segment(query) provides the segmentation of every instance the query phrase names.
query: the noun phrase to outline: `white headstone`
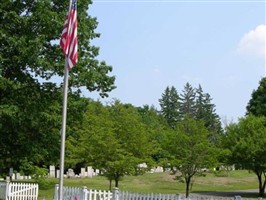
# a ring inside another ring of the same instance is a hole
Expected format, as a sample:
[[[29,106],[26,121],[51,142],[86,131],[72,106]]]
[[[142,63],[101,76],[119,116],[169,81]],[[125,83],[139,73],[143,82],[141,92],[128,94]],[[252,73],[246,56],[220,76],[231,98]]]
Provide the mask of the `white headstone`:
[[[155,168],[155,172],[163,172],[163,167],[158,166]]]
[[[67,173],[67,177],[70,178],[74,178],[75,177],[75,173],[74,173],[73,169],[69,168],[71,169],[68,169]]]
[[[95,175],[98,175],[100,173],[99,169],[96,169],[95,171]]]
[[[60,169],[56,170],[56,178],[60,178],[60,170],[58,170]]]
[[[55,178],[55,166],[54,165],[50,165],[49,168],[49,175],[51,178]]]
[[[94,173],[94,171],[92,167],[90,166],[88,166],[87,169],[87,176],[89,177],[93,177]]]
[[[85,177],[85,171],[86,173],[85,168],[81,168],[80,178],[81,176],[81,178]]]
[[[20,179],[20,173],[16,173],[15,179],[18,180]]]

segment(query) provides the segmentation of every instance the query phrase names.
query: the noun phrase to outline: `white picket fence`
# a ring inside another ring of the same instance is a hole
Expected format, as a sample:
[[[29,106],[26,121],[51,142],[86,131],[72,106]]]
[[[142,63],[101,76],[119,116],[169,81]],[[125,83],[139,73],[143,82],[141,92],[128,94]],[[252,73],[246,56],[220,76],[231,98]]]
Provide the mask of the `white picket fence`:
[[[3,200],[37,200],[38,196],[38,184],[30,183],[25,183],[7,182],[0,182],[0,199]]]
[[[186,196],[182,194],[148,194],[134,193],[123,191],[119,191],[118,188],[114,188],[113,192],[109,191],[105,191],[88,189],[85,187],[81,188],[67,187],[63,187],[63,199],[66,200],[253,200],[258,199],[256,198],[242,198],[241,196],[227,197],[214,196],[206,195],[194,194],[190,194],[188,198],[184,197]],[[55,187],[55,195],[53,200],[58,200],[58,194],[59,188],[58,183]]]
[[[73,187],[63,187],[63,199],[66,200],[112,200],[113,196],[113,193],[109,191],[105,191],[99,190],[88,189],[85,187],[81,188]],[[58,200],[59,185],[57,184],[56,183],[55,190],[54,200]]]
[[[114,188],[113,192],[109,191],[105,191],[99,190],[88,189],[85,187],[81,188],[69,187],[63,187],[63,199],[66,200],[178,200],[177,196],[168,194],[169,195],[163,194],[147,194],[131,193],[123,191],[119,191],[118,188]],[[58,200],[58,196],[59,188],[58,184],[56,184],[55,188],[55,192],[54,199],[52,200]]]
[[[6,197],[6,182],[0,182],[0,200],[4,200]]]
[[[116,200],[149,200],[179,200],[179,195],[177,194],[152,194],[154,193],[149,194],[133,193],[128,192],[124,191],[118,191],[118,195],[117,193],[118,198]]]

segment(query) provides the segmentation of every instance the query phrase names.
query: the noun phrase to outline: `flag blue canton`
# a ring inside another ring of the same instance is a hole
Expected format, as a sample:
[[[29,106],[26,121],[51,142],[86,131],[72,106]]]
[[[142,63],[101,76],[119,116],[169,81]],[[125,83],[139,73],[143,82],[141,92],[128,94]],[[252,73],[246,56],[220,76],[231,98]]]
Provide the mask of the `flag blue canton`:
[[[77,4],[76,0],[73,0],[72,3],[72,9],[76,9],[75,10],[77,9]]]

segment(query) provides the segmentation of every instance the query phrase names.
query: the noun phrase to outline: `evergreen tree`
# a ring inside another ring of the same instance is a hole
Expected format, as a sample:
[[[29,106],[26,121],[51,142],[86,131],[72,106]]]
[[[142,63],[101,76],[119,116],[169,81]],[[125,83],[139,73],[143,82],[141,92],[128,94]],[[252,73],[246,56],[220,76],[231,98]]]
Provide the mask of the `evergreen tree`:
[[[182,119],[187,115],[192,118],[195,118],[196,114],[196,93],[194,88],[188,83],[185,84],[184,89],[180,95],[180,111],[182,118]]]
[[[210,133],[210,140],[216,143],[219,141],[220,133],[221,135],[222,129],[220,119],[216,113],[215,106],[211,101],[212,101],[210,94],[203,92],[201,85],[196,89],[192,87],[190,83],[186,83],[184,89],[180,95],[179,95],[174,87],[170,88],[168,86],[165,91],[162,95],[162,97],[159,101],[161,106],[161,113],[162,115],[168,123],[169,126],[173,128],[176,127],[176,123],[183,119],[187,115],[192,118],[204,120],[206,127]]]
[[[203,90],[200,84],[199,86],[196,90],[196,115],[196,119],[203,119],[205,116],[206,111],[205,106],[205,100],[206,96],[203,92]]]
[[[217,144],[219,142],[222,129],[221,125],[220,118],[215,112],[215,105],[211,103],[212,99],[208,93],[203,93],[203,90],[200,84],[199,86],[196,90],[196,119],[202,119],[204,122],[206,128],[208,129],[209,133],[209,138],[212,142]]]
[[[171,86],[173,87],[170,88],[167,86],[163,94],[161,99],[159,99],[159,101],[161,108],[161,113],[162,115],[165,119],[170,127],[175,128],[176,126],[176,124],[179,119],[179,96],[175,87]]]

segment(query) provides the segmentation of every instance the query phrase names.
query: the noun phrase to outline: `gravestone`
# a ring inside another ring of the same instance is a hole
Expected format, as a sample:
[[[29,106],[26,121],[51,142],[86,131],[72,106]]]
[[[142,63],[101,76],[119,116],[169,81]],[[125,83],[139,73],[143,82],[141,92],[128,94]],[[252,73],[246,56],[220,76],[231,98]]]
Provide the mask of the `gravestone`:
[[[49,167],[49,175],[51,178],[55,178],[55,166],[51,165]]]
[[[21,178],[20,173],[16,173],[15,178],[17,180],[19,180]]]
[[[60,178],[60,170],[58,170],[60,169],[56,170],[56,178]]]
[[[11,182],[13,178],[13,168],[10,168],[9,171],[9,177],[11,178]]]
[[[100,173],[99,169],[96,169],[95,171],[95,175],[99,175]]]
[[[75,177],[75,173],[74,173],[73,169],[69,168],[67,172],[67,177],[70,178],[74,178]]]
[[[163,172],[163,170],[164,172],[163,167],[157,166],[154,171],[158,173],[159,172]]]
[[[90,166],[88,166],[87,169],[87,176],[89,177],[93,177],[94,175],[94,171],[92,167]]]
[[[86,174],[85,168],[81,168],[81,170],[80,177],[83,178],[85,177],[85,172]]]

